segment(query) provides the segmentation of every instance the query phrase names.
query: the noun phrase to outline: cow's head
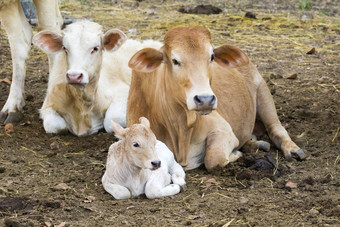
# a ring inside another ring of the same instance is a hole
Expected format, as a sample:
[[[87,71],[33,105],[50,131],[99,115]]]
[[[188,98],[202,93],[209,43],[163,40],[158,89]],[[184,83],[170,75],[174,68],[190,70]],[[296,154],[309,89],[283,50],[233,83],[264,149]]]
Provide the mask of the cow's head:
[[[134,70],[144,72],[151,72],[157,69],[162,63],[166,63],[167,73],[170,78],[168,87],[171,87],[173,94],[177,95],[177,99],[185,102],[188,109],[196,111],[200,114],[208,114],[213,110],[217,108],[217,99],[211,87],[212,73],[212,68],[215,62],[224,67],[236,67],[248,64],[249,61],[247,55],[238,48],[230,45],[225,45],[214,49],[211,43],[210,33],[206,28],[198,26],[191,26],[187,27],[177,27],[170,30],[166,33],[164,40],[164,46],[159,50],[148,48],[143,49],[138,52],[130,59],[129,66]]]
[[[125,129],[120,125],[112,121],[112,127],[116,137],[121,140],[124,150],[125,154],[123,154],[131,164],[139,168],[145,169],[149,169],[153,170],[157,169],[161,166],[161,162],[158,157],[155,146],[156,146],[156,138],[153,132],[151,131],[150,126],[149,120],[141,116],[140,120],[140,124],[135,124]]]
[[[61,35],[57,33],[49,31],[43,31],[36,34],[33,38],[33,43],[46,53],[49,54],[64,52],[67,59],[68,67],[65,76],[67,83],[77,86],[85,85],[93,81],[97,81],[99,77],[99,73],[102,61],[102,54],[103,50],[109,51],[113,51],[119,48],[123,44],[126,39],[125,35],[122,31],[115,29],[110,30],[103,34],[101,25],[88,21],[81,21],[73,24],[69,25],[63,30]]]

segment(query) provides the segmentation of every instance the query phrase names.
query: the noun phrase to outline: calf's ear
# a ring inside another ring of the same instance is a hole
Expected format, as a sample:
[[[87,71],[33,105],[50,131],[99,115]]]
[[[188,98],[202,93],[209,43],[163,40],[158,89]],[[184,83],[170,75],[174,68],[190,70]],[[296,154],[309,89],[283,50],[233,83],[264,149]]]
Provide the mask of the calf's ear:
[[[103,39],[103,45],[105,50],[110,51],[114,51],[118,49],[127,39],[127,37],[121,30],[117,29],[111,29],[104,34]]]
[[[144,48],[133,55],[128,64],[130,68],[131,68],[137,71],[144,72],[151,72],[153,71],[162,63],[164,56],[162,52],[153,48]]]
[[[33,44],[37,46],[39,48],[44,52],[48,54],[56,53],[57,52],[63,49],[63,37],[60,35],[56,33],[48,31],[43,31],[41,32],[40,32],[35,35],[34,36],[32,40]]]
[[[112,126],[113,132],[114,130],[115,136],[119,139],[123,139],[125,136],[125,130],[127,129],[125,129],[119,124],[111,120]]]
[[[140,117],[139,119],[140,123],[146,127],[150,128],[150,123],[148,119],[144,117]]]
[[[237,47],[230,45],[224,45],[214,49],[215,61],[222,66],[237,67],[241,66],[246,65],[249,63],[249,59],[247,55],[241,50]]]

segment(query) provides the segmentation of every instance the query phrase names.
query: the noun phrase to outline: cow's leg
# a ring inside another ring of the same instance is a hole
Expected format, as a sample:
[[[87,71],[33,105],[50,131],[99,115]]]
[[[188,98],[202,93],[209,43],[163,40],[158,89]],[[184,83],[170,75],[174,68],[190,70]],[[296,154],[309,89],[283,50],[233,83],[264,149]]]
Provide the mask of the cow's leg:
[[[66,122],[54,109],[50,108],[44,108],[40,110],[40,116],[43,120],[43,125],[46,132],[47,133],[54,133],[58,134],[67,132],[68,130]]]
[[[113,120],[114,122],[119,123],[122,127],[126,127],[126,102],[116,102],[111,104],[106,112],[104,120],[104,127],[107,133],[108,132],[113,132],[111,121]]]
[[[180,186],[176,184],[170,184],[165,186],[161,184],[156,180],[152,182],[148,181],[145,188],[145,195],[148,197],[146,198],[153,199],[168,196],[174,195],[179,193],[180,191]]]
[[[105,190],[109,193],[116,199],[118,199],[118,200],[131,198],[131,194],[128,188],[124,187],[124,186],[112,183],[109,181],[107,179],[106,173],[105,173],[102,179],[102,183]]]
[[[36,5],[38,21],[38,29],[41,30],[47,30],[55,32],[60,32],[63,24],[63,20],[60,12],[58,4],[58,0],[34,0],[34,4]],[[49,73],[54,63],[55,54],[52,54],[48,55],[49,69]]]
[[[281,124],[278,118],[274,102],[269,90],[269,89],[264,81],[258,86],[257,95],[257,118],[262,121],[265,126],[269,136],[276,146],[281,149],[286,159],[291,160],[292,158],[292,153],[296,154],[301,159],[306,158],[306,155],[301,148],[300,148],[293,142],[285,129]]]
[[[25,104],[24,97],[24,86],[26,71],[26,67],[25,62],[29,55],[29,51],[31,46],[32,32],[30,25],[27,21],[19,1],[14,1],[11,5],[1,10],[0,17],[1,22],[5,29],[7,33],[10,45],[11,51],[13,70],[12,78],[12,82],[8,98],[0,113],[0,121],[5,123],[16,122],[20,120],[21,116],[20,112]]]

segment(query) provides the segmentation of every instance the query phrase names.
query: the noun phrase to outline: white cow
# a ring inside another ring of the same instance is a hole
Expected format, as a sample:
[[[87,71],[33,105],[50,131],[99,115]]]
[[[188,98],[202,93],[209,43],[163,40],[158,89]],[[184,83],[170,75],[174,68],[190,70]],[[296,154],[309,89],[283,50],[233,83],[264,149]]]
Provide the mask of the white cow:
[[[60,34],[54,32],[46,31],[41,32],[35,35],[33,39],[33,43],[46,53],[49,54],[55,53],[55,63],[51,69],[47,93],[40,113],[43,120],[44,128],[47,133],[60,133],[68,130],[72,133],[78,136],[82,136],[95,133],[104,126],[107,132],[111,132],[111,119],[125,126],[127,100],[131,78],[131,70],[128,66],[128,61],[135,52],[145,47],[160,47],[161,43],[154,41],[146,41],[142,43],[138,41],[127,39],[124,33],[117,29],[112,29],[103,34],[102,28],[99,24],[88,21],[79,21],[66,27]]]
[[[11,50],[13,69],[12,82],[8,98],[0,113],[0,122],[10,123],[11,122],[16,122],[20,120],[21,116],[20,112],[25,104],[24,97],[24,84],[26,72],[25,62],[29,55],[29,51],[31,46],[32,34],[32,29],[27,21],[20,3],[20,0],[0,0],[0,16],[1,26],[2,24],[7,32]],[[58,0],[35,0],[34,2],[37,9],[38,21],[38,28],[42,30],[60,31],[62,23],[62,18],[58,6]],[[50,66],[53,61],[53,55],[49,55]]]
[[[174,195],[180,192],[180,187],[185,188],[185,174],[183,168],[175,161],[173,153],[169,150],[165,144],[157,140],[153,132],[151,131],[148,119],[141,117],[139,120],[141,124],[135,124],[128,128],[124,129],[118,124],[112,121],[112,125],[116,136],[120,140],[110,146],[106,166],[106,170],[102,178],[103,187],[108,192],[116,199],[125,199],[138,196],[144,193],[150,199],[167,196]],[[173,184],[170,184],[172,180]]]

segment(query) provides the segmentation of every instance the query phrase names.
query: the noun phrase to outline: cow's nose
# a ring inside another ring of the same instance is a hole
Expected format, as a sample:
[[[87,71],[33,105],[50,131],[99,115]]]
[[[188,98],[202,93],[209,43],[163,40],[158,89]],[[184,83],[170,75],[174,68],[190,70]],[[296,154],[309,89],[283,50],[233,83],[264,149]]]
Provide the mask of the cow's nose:
[[[197,106],[209,106],[211,107],[215,105],[216,101],[216,97],[215,95],[207,96],[200,96],[196,95],[195,97],[194,95],[194,101]]]
[[[151,162],[153,169],[156,169],[160,167],[161,165],[161,161],[156,160],[158,161],[153,161]]]
[[[67,82],[70,84],[80,84],[82,82],[83,78],[83,73],[68,73],[66,74]]]

